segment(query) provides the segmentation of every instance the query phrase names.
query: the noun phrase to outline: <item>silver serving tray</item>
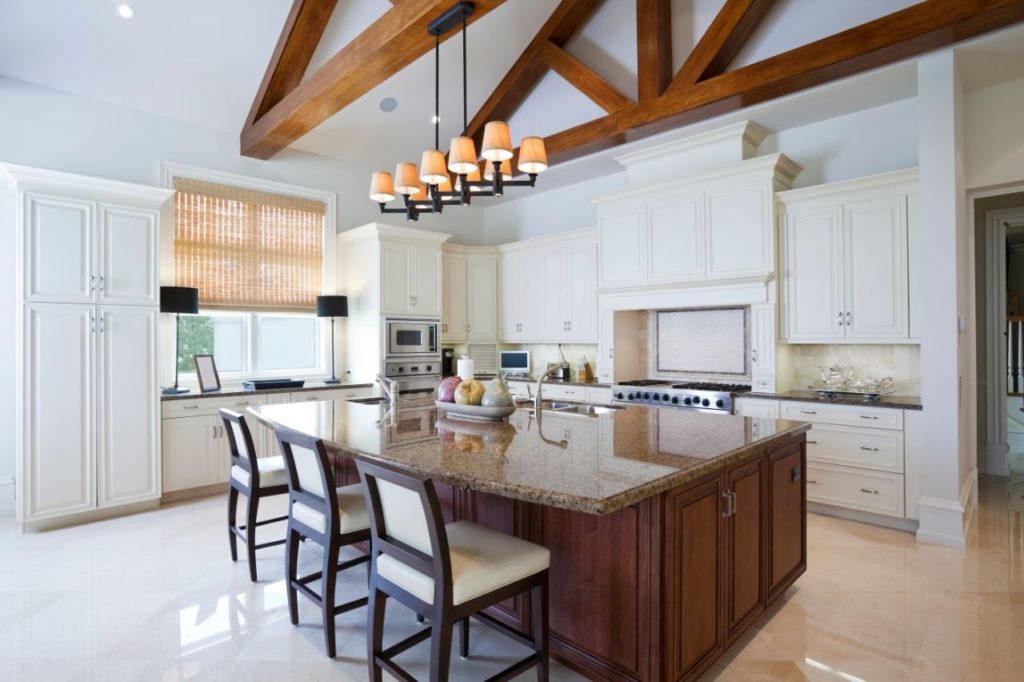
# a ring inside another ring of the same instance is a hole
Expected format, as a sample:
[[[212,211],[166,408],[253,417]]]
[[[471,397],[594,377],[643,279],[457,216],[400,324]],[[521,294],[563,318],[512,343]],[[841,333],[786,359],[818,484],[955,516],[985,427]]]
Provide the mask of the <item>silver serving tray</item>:
[[[496,421],[501,420],[514,413],[517,408],[514,406],[486,406],[468,405],[444,402],[436,400],[434,405],[439,409],[444,410],[449,416],[453,417],[486,421]]]
[[[820,398],[836,398],[842,396],[858,396],[866,402],[878,402],[881,396],[893,394],[897,391],[896,387],[892,387],[884,390],[871,392],[865,391],[859,391],[847,388],[841,389],[832,389],[819,386],[810,385],[808,388],[817,392]]]

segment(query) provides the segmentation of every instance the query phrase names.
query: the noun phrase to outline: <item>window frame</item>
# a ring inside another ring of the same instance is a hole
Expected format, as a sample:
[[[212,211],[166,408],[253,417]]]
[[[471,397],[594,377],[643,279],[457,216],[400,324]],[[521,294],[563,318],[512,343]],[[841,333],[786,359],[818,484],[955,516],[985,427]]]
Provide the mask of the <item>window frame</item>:
[[[337,291],[336,270],[337,194],[300,186],[162,161],[161,172],[163,186],[173,190],[175,178],[187,178],[272,193],[283,194],[321,201],[325,206],[323,231],[321,293],[333,293]],[[245,362],[245,369],[240,372],[219,372],[223,388],[235,388],[240,386],[242,380],[256,377],[310,379],[327,377],[331,361],[330,334],[324,332],[322,321],[312,310],[309,314],[315,318],[314,327],[317,367],[304,370],[278,370],[264,371],[257,367],[256,328],[259,314],[275,317],[305,316],[305,313],[286,313],[270,311],[225,311],[200,309],[200,315],[241,315],[246,319],[243,326]],[[172,284],[174,268],[173,215],[173,202],[167,201],[161,221],[160,256],[161,284]],[[162,385],[172,385],[176,361],[173,316],[163,315],[160,338],[162,343],[160,357]],[[179,373],[179,383],[187,388],[198,388],[198,382],[194,371]]]

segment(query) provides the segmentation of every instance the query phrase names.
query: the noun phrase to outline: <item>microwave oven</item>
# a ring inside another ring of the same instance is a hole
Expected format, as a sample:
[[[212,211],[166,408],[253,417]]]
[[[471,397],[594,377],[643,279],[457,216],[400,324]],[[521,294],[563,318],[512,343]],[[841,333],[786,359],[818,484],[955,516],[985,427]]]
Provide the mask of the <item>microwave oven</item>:
[[[438,355],[439,322],[428,320],[386,319],[385,324],[385,333],[387,341],[386,356],[391,357],[398,357],[432,355]]]

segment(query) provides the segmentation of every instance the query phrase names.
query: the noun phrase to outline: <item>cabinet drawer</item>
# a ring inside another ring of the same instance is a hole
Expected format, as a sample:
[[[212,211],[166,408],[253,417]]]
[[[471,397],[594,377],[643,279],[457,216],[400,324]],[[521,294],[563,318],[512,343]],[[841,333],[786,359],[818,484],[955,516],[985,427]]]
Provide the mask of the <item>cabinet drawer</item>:
[[[507,385],[510,392],[514,397],[519,397],[526,398],[531,396],[532,392],[529,387],[529,383],[525,381],[508,381]]]
[[[780,405],[780,418],[815,423],[822,423],[883,429],[903,430],[903,411],[898,409],[852,406],[821,403],[813,403],[782,401]]]
[[[736,398],[734,402],[734,414],[741,416],[748,417],[771,419],[779,419],[779,401],[767,399],[749,398]]]
[[[332,400],[347,400],[353,398],[368,397],[373,395],[373,387],[366,387],[344,388],[322,390],[293,392],[291,395],[291,402],[295,403],[302,402]]]
[[[807,499],[812,502],[816,502],[881,514],[900,517],[904,516],[904,480],[902,474],[869,471],[825,464],[807,464]]]
[[[163,401],[162,406],[162,418],[172,418],[216,415],[221,408],[227,408],[241,412],[250,406],[265,404],[265,396],[253,395],[239,395],[221,398],[198,398],[193,400],[183,399],[179,400]]]
[[[775,381],[773,377],[754,377],[752,380],[752,391],[760,393],[775,393]]]
[[[612,392],[610,387],[587,387],[585,392],[586,402],[593,404],[604,405],[611,404],[612,400]]]
[[[823,424],[815,424],[807,435],[807,460],[898,473],[903,473],[903,433],[899,431],[879,429],[871,429]]]
[[[545,384],[541,393],[545,399],[556,400],[565,400],[582,401],[586,400],[586,386],[557,385]]]

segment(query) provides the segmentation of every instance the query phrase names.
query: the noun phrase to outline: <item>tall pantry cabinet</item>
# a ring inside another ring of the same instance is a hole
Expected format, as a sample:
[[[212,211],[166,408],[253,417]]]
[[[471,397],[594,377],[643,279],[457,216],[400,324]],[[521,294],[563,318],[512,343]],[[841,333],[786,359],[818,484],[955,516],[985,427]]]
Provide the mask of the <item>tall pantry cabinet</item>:
[[[172,191],[10,165],[3,167],[6,209],[13,209],[15,249],[14,308],[16,314],[15,431],[17,511],[23,526],[113,507],[157,500],[160,494],[158,360],[159,252],[161,211]]]

